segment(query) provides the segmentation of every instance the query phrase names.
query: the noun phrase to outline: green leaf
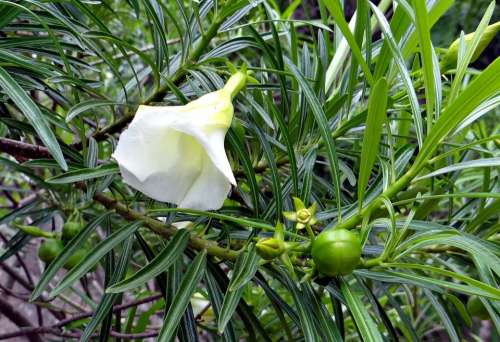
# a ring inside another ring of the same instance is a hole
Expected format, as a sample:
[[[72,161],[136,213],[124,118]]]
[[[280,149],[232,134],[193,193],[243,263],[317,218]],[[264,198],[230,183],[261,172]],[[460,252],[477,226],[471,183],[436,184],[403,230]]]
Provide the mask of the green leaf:
[[[260,258],[257,252],[254,244],[251,244],[244,252],[239,255],[235,264],[233,271],[234,272],[228,287],[228,291],[234,291],[242,287],[248,283],[254,276],[257,270],[258,266],[258,262]]]
[[[471,42],[464,42],[466,45],[466,49],[462,59],[459,52],[457,70],[451,87],[451,91],[449,97],[450,100],[454,100],[459,91],[461,87],[463,78],[466,74],[466,70],[477,48],[492,16],[496,6],[496,0],[491,1],[482,18],[475,32]]]
[[[388,92],[387,82],[386,82],[385,78],[380,78],[375,85],[370,95],[368,106],[368,112],[366,121],[366,125],[361,153],[361,162],[358,180],[358,204],[360,211],[362,207],[365,190],[372,171],[373,166],[378,154],[380,140],[383,124],[387,116],[386,111]]]
[[[374,341],[378,341],[382,342],[383,340],[378,328],[369,313],[366,306],[363,303],[357,292],[351,291],[351,286],[345,281],[347,280],[342,279],[341,284],[341,291],[346,301],[347,306],[352,315],[363,340],[371,342]]]
[[[94,100],[89,100],[78,103],[72,107],[70,109],[67,113],[66,118],[66,122],[70,122],[71,121],[80,114],[84,112],[95,108],[102,107],[118,105],[122,104],[114,101],[104,100],[96,100],[92,99]]]
[[[22,9],[20,8],[10,6],[6,4],[1,4],[0,7],[0,13],[2,13],[2,15],[0,18],[0,28],[4,27],[10,23],[21,13]]]
[[[5,69],[0,66],[0,86],[3,90],[12,100],[26,117],[33,127],[44,144],[48,149],[51,154],[61,167],[65,172],[68,168],[68,167],[56,137],[50,128],[42,113],[38,107],[22,88],[10,75]]]
[[[420,180],[437,176],[443,174],[460,170],[464,170],[476,168],[495,167],[500,166],[500,157],[496,158],[490,158],[466,161],[444,167],[424,175],[417,178],[416,177],[414,181]]]
[[[433,48],[430,33],[430,26],[428,20],[428,15],[425,1],[413,0],[413,5],[415,9],[415,19],[419,42],[420,56],[421,56],[424,79],[426,99],[427,125],[429,131],[432,126],[434,115],[434,107],[436,103],[436,83],[434,71],[435,69],[433,57]]]
[[[198,283],[204,275],[206,266],[206,250],[204,250],[198,254],[187,270],[184,276],[172,303],[165,316],[163,325],[160,331],[157,341],[160,342],[170,342],[175,336],[178,325],[190,301],[191,297],[195,290]]]
[[[74,170],[47,179],[46,182],[53,184],[64,184],[73,183],[96,178],[102,177],[119,173],[119,168],[117,164],[113,163],[103,164],[97,167],[93,168],[86,168]]]
[[[58,271],[77,250],[82,247],[92,233],[110,213],[104,213],[91,222],[76,236],[66,245],[64,249],[48,266],[40,278],[30,297],[30,301],[36,300],[42,293],[50,282],[55,276]]]
[[[500,290],[484,283],[467,276],[458,273],[435,267],[427,265],[421,264],[397,263],[385,263],[381,266],[390,268],[391,267],[407,269],[414,269],[423,271],[427,271],[461,281],[469,285],[472,289],[481,293],[481,296],[486,296],[500,301]],[[459,288],[458,285],[453,283],[453,286],[449,286],[452,288]],[[468,289],[465,287],[460,287],[463,289]],[[432,280],[437,281],[437,278]]]
[[[205,279],[206,286],[210,301],[214,311],[215,317],[220,317],[223,299],[223,293],[214,275],[210,272],[206,272]],[[235,333],[230,321],[226,326],[223,332],[223,337],[227,340],[233,342],[237,341]]]
[[[305,341],[308,342],[319,341],[320,339],[319,333],[317,329],[316,322],[316,318],[310,308],[313,304],[308,302],[307,298],[301,290],[295,285],[293,281],[288,275],[283,275],[286,287],[290,291],[295,305],[297,309],[299,318],[301,323],[300,328],[302,331]]]
[[[224,332],[226,326],[232,317],[240,301],[244,288],[245,287],[241,287],[234,291],[227,291],[224,297],[222,307],[220,311],[220,314],[217,319],[217,328],[219,333]]]
[[[311,310],[317,318],[317,322],[320,328],[320,332],[323,337],[326,341],[342,341],[339,331],[335,323],[332,319],[332,317],[325,305],[321,302],[321,298],[315,293],[314,289],[310,283],[306,282],[301,284],[302,291],[307,298],[307,301]]]
[[[434,307],[445,327],[452,342],[460,342],[460,339],[454,326],[449,316],[444,307],[436,297],[428,290],[424,288],[424,292],[429,299],[431,303]]]
[[[335,22],[339,27],[343,35],[347,41],[351,49],[352,53],[360,65],[369,84],[372,85],[374,82],[373,76],[369,68],[355,39],[344,16],[342,9],[340,6],[339,0],[321,0],[330,12],[334,18]]]
[[[131,276],[120,282],[108,288],[105,292],[112,293],[117,293],[132,289],[142,285],[166,270],[180,257],[181,257],[187,245],[189,238],[189,232],[184,229],[178,231],[164,249],[152,260],[145,266]]]
[[[294,65],[292,61],[285,57],[285,63],[292,73],[298,82],[310,107],[316,121],[319,127],[322,138],[326,148],[328,158],[336,195],[337,208],[341,213],[340,176],[339,165],[337,157],[335,143],[331,134],[328,121],[319,100],[315,95],[311,87],[299,69]]]
[[[104,321],[108,316],[113,307],[113,305],[118,298],[119,294],[111,294],[105,293],[102,297],[89,323],[87,324],[80,340],[84,342],[91,340],[92,334],[100,323]],[[133,236],[130,236],[125,243],[121,256],[111,277],[111,284],[120,280],[125,276],[130,260],[130,258],[133,252]]]
[[[419,147],[423,145],[424,141],[423,124],[418,100],[411,78],[400,50],[394,38],[389,25],[383,13],[374,5],[370,2],[371,9],[377,18],[381,29],[384,34],[384,38],[393,54],[394,59],[409,98],[409,100],[413,115],[413,119],[415,124],[415,129]]]
[[[466,89],[459,94],[457,98],[444,109],[432,130],[427,136],[423,145],[412,167],[417,170],[424,166],[426,161],[431,157],[434,152],[439,146],[442,140],[462,121],[482,103],[500,90],[500,77],[497,76],[500,74],[500,57],[497,57],[490,65],[477,76],[473,80]]]
[[[259,257],[256,251],[255,245],[252,244],[249,248],[242,253],[239,254],[233,269],[234,274],[229,283],[223,302],[219,317],[218,318],[218,330],[221,334],[224,331],[226,326],[233,315],[240,300],[244,287],[254,276],[257,270]]]
[[[142,225],[142,221],[131,223],[119,229],[92,248],[91,252],[69,271],[53,290],[49,293],[49,298],[53,298],[62,292],[62,291],[84,275],[108,253],[119,244],[132,234]]]

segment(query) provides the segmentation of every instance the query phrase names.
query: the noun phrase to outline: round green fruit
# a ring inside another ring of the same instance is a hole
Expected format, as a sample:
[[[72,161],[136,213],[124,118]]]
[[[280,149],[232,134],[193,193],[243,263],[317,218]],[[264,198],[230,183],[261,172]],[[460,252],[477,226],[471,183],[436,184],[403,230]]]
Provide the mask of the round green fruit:
[[[62,239],[64,242],[68,242],[72,239],[81,231],[82,227],[80,223],[73,221],[68,221],[63,225],[62,234]]]
[[[79,263],[89,252],[90,251],[84,248],[80,248],[82,249],[79,249],[69,258],[64,266],[64,268],[68,269],[69,270],[71,269]]]
[[[353,271],[359,263],[361,255],[361,242],[358,234],[349,230],[341,229],[335,230],[326,230],[319,234],[313,243],[312,248],[312,256],[319,272],[324,275],[329,276],[347,275]]]
[[[472,316],[476,317],[482,320],[486,320],[490,318],[489,314],[486,308],[481,301],[477,296],[471,296],[468,301],[467,304],[467,308],[469,312]]]
[[[40,259],[46,263],[50,263],[51,262],[60,254],[63,249],[63,245],[61,240],[57,239],[49,238],[51,239],[46,239],[40,246],[38,250],[38,255]]]

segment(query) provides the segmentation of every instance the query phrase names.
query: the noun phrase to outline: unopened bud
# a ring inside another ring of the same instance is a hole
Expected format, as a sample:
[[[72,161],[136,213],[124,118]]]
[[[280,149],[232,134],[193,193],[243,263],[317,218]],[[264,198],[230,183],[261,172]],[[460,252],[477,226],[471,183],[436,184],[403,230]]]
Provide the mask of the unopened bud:
[[[279,239],[274,238],[264,238],[259,240],[256,244],[256,248],[258,253],[263,259],[270,260],[280,256],[285,250],[285,246],[283,241]]]
[[[490,25],[485,29],[477,46],[474,52],[470,61],[471,63],[478,59],[481,54],[486,48],[493,39],[497,33],[500,29],[500,21],[494,24]],[[460,38],[458,38],[450,45],[447,52],[443,58],[441,65],[441,70],[445,71],[456,66],[460,44]],[[474,38],[475,32],[473,32],[464,36],[464,43],[467,45],[471,43]]]
[[[36,226],[28,225],[14,224],[15,227],[27,234],[35,237],[39,237],[50,238],[54,237],[54,233],[48,232],[47,232]]]

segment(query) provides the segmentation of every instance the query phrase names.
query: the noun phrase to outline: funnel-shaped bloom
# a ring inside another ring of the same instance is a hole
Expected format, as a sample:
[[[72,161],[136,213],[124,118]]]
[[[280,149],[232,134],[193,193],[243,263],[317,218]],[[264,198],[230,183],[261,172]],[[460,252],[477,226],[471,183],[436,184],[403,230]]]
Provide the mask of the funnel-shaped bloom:
[[[235,186],[236,182],[224,149],[224,139],[233,117],[232,97],[245,85],[246,75],[240,71],[231,77],[223,89],[205,95],[183,106],[139,106],[136,115],[127,129],[121,134],[118,145],[113,155],[119,165],[124,182],[155,200],[174,203],[183,208],[206,210],[219,209],[230,191],[231,183]]]

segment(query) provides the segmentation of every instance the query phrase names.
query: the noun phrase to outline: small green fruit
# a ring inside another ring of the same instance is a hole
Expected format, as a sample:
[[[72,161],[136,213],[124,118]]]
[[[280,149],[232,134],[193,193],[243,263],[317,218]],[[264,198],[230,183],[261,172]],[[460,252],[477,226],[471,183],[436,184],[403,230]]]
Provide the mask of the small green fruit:
[[[62,234],[62,239],[64,243],[68,242],[72,239],[81,231],[82,227],[80,223],[73,221],[68,221],[63,225]]]
[[[326,230],[319,234],[313,243],[312,248],[312,255],[319,272],[324,275],[331,276],[346,275],[351,273],[359,263],[361,255],[361,242],[358,234],[349,230],[341,229],[335,230]]]
[[[80,248],[82,249],[79,249],[69,258],[64,266],[64,268],[68,269],[69,270],[71,269],[79,263],[89,252],[90,251],[84,248]]]
[[[467,304],[467,308],[469,312],[471,315],[481,319],[482,320],[486,320],[490,318],[489,314],[486,308],[481,301],[477,296],[471,296],[468,301]]]
[[[51,262],[60,254],[63,249],[63,245],[61,240],[60,240],[52,238],[46,240],[39,246],[38,253],[39,258],[47,264]]]

